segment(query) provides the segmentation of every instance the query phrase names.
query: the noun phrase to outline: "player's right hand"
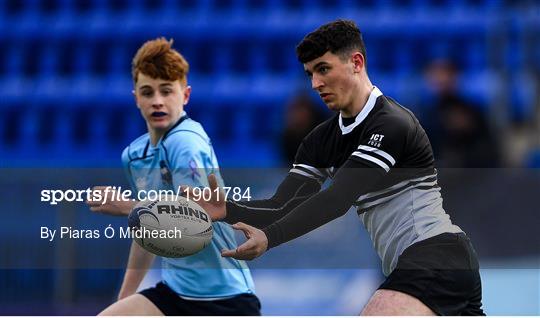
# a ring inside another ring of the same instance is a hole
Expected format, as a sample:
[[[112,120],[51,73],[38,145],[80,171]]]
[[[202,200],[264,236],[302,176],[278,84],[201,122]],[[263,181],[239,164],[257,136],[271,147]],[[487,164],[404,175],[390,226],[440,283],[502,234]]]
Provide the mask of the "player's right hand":
[[[91,191],[101,191],[103,197],[102,200],[87,200],[86,203],[90,208],[91,211],[115,216],[127,216],[131,211],[137,202],[132,200],[124,201],[115,199],[114,192],[105,191],[106,186],[95,186]]]
[[[183,193],[188,193],[188,198],[193,201],[200,205],[211,217],[212,221],[216,221],[224,219],[226,216],[226,203],[225,196],[224,192],[220,189],[218,189],[218,182],[215,174],[210,174],[208,177],[208,183],[210,187],[211,193],[210,200],[207,196],[205,200],[202,196],[194,194],[193,188],[186,186],[182,186]]]

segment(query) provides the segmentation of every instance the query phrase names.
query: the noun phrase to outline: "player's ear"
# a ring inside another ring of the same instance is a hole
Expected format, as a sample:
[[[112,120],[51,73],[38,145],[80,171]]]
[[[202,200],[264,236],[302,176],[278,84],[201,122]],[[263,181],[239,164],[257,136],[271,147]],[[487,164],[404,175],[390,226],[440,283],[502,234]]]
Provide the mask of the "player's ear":
[[[184,97],[184,101],[183,105],[186,105],[189,101],[190,95],[192,90],[191,86],[188,85],[184,90],[184,94],[183,92]]]
[[[354,71],[356,73],[360,72],[365,66],[365,60],[363,55],[359,52],[354,52],[351,57],[353,65]]]

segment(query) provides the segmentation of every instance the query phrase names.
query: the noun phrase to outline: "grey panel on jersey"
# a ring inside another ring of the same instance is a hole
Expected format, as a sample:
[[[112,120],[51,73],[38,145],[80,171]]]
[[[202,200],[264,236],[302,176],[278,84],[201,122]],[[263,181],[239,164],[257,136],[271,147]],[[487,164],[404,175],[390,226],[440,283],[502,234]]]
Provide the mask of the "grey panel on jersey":
[[[460,228],[452,223],[448,214],[446,214],[442,206],[442,198],[438,188],[420,189],[415,187],[404,191],[391,199],[366,210],[359,216],[369,234],[376,250],[382,261],[383,272],[387,277],[396,266],[399,257],[406,248],[415,243],[445,232],[452,233],[458,233],[463,232]]]

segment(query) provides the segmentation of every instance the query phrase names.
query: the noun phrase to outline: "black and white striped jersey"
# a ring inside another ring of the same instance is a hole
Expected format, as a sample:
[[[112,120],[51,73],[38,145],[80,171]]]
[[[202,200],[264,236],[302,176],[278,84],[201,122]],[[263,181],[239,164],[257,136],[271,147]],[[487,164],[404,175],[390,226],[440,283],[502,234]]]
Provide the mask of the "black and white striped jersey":
[[[438,185],[432,150],[426,134],[412,113],[381,93],[375,86],[362,110],[355,118],[345,119],[337,115],[318,126],[305,138],[298,150],[295,163],[285,179],[270,199],[246,202],[227,202],[227,222],[243,222],[262,228],[268,239],[268,249],[305,234],[345,214],[352,206],[356,206],[361,220],[367,230],[382,261],[384,274],[390,274],[404,249],[414,243],[445,232],[461,232],[460,228],[452,224],[449,217],[442,208],[442,200]],[[321,186],[328,177],[332,180],[327,187],[321,190]]]
[[[437,177],[432,149],[428,137],[418,121],[412,113],[390,98],[385,96],[375,87],[362,111],[354,119],[343,119],[339,114],[318,126],[307,136],[299,148],[295,162],[289,173],[303,176],[322,183],[328,178],[334,179],[336,172],[350,177],[332,181],[343,184],[339,189],[344,193],[349,188],[356,188],[359,195],[351,203],[356,207],[361,220],[369,234],[382,261],[383,271],[387,276],[395,268],[399,255],[412,244],[445,232],[457,233],[462,232],[460,228],[452,223],[442,207],[442,199],[437,181]],[[325,208],[330,212],[336,201],[348,196],[337,194],[333,203]],[[286,235],[288,231],[286,222],[282,219],[278,227]],[[269,236],[275,236],[276,229],[270,229]],[[375,169],[380,173],[372,173]]]
[[[345,119],[339,114],[319,125],[304,139],[299,149],[291,172],[315,179],[322,183],[327,178],[332,178],[337,170],[348,160],[358,163],[357,167],[361,169],[370,168],[380,169],[386,175],[370,189],[368,193],[361,195],[355,203],[357,207],[371,206],[373,202],[384,202],[384,197],[389,197],[409,187],[437,187],[433,153],[427,135],[413,114],[390,98],[382,95],[379,89],[375,87],[364,108],[355,118]]]

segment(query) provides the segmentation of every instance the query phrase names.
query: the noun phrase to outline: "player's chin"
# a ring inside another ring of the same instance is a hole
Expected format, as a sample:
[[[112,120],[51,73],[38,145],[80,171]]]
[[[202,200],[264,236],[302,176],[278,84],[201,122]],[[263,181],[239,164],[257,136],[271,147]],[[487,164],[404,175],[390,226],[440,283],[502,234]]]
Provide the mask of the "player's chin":
[[[170,121],[165,119],[157,120],[156,121],[155,119],[150,121],[150,126],[154,129],[162,130],[170,127]]]
[[[338,111],[340,110],[337,104],[333,102],[329,101],[330,102],[325,102],[325,103],[328,108],[329,109],[333,111]]]

